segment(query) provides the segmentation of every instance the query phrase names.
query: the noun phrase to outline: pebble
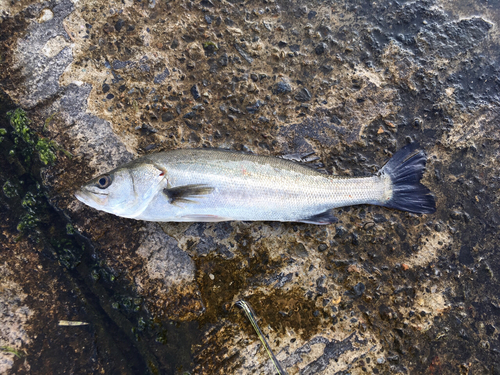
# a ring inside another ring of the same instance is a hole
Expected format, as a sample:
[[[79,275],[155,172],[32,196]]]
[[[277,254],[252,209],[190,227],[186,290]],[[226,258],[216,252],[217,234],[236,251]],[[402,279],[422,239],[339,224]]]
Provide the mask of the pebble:
[[[318,12],[314,11],[311,10],[308,14],[308,19],[310,20],[314,18],[317,14],[317,13]]]
[[[282,94],[288,93],[292,91],[292,87],[291,86],[289,83],[282,79],[281,81],[276,84],[273,90],[273,94],[277,95]]]
[[[161,118],[163,122],[167,122],[171,121],[174,117],[174,115],[170,112],[166,112],[162,114]]]
[[[246,108],[248,113],[253,114],[254,114],[260,110],[260,108],[263,104],[260,100],[256,100],[258,101],[254,105],[248,106]]]
[[[136,130],[141,130],[141,134],[144,135],[148,135],[153,133],[157,133],[157,130],[150,125],[151,124],[144,123],[140,126],[138,126],[137,125]]]
[[[353,287],[356,296],[360,297],[358,296],[362,296],[366,289],[366,286],[361,282],[357,284]]]
[[[194,99],[197,100],[201,97],[199,90],[197,85],[196,84],[191,87],[190,91]]]
[[[38,22],[41,23],[46,22],[52,19],[54,16],[53,12],[50,9],[46,8],[42,10],[39,19],[38,17]]]
[[[302,88],[295,96],[294,99],[300,102],[305,102],[310,101],[312,97],[310,93],[306,88]]]
[[[320,244],[318,247],[318,251],[323,252],[326,250],[327,250],[328,246],[325,244]]]
[[[124,24],[124,20],[122,19],[118,19],[118,21],[116,22],[114,27],[117,32],[120,32]]]
[[[252,63],[254,59],[247,54],[243,49],[241,46],[236,43],[234,45],[235,48],[242,57],[250,64]]]
[[[315,47],[315,52],[317,55],[321,55],[322,54],[326,51],[327,47],[327,46],[324,42],[320,43]]]
[[[163,83],[167,76],[168,77],[170,74],[169,69],[167,68],[165,68],[163,72],[157,75],[154,79],[154,83],[157,84]],[[148,72],[149,70],[149,65],[148,67]]]
[[[296,256],[301,258],[305,258],[308,256],[308,252],[304,245],[302,243],[298,243],[296,244],[291,246],[290,250],[289,248],[289,252],[292,256]]]

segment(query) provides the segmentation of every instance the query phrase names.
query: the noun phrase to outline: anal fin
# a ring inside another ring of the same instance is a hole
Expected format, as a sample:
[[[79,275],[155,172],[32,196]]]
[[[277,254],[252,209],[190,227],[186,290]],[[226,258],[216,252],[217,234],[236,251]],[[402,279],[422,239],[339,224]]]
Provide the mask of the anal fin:
[[[338,222],[338,218],[334,216],[332,211],[331,209],[321,213],[311,216],[307,218],[298,220],[300,222],[319,225],[325,225],[329,224],[336,223]]]
[[[169,203],[173,204],[178,203],[192,203],[194,202],[190,199],[208,195],[215,189],[207,185],[197,184],[190,184],[192,185],[187,185],[170,188],[163,189],[163,193],[168,197]]]
[[[221,217],[216,215],[200,214],[192,214],[190,215],[186,215],[176,218],[179,220],[177,221],[194,222],[214,222],[228,221],[232,220],[229,218]]]

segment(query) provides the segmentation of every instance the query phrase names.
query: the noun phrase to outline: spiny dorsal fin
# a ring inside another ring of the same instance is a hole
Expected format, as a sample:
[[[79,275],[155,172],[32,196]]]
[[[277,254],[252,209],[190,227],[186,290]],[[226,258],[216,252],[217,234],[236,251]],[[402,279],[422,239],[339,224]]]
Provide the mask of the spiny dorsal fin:
[[[215,189],[209,186],[200,184],[190,184],[192,185],[187,185],[170,188],[163,189],[163,193],[169,198],[169,202],[173,204],[178,203],[190,203],[194,202],[189,198],[193,198],[209,194]]]

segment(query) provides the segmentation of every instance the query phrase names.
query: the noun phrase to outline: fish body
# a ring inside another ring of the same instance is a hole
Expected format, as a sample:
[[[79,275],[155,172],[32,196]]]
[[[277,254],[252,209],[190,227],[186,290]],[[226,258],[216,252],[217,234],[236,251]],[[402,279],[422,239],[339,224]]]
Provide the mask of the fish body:
[[[419,182],[425,167],[425,153],[417,152],[414,144],[401,149],[375,176],[355,178],[330,176],[298,163],[283,159],[215,149],[183,149],[157,153],[142,157],[94,179],[82,187],[76,194],[77,199],[90,206],[119,216],[147,221],[170,222],[192,221],[209,222],[234,220],[251,221],[287,221],[326,224],[336,221],[331,210],[338,207],[362,204],[370,204],[391,207],[418,213],[429,213],[435,210],[434,199],[428,190]]]

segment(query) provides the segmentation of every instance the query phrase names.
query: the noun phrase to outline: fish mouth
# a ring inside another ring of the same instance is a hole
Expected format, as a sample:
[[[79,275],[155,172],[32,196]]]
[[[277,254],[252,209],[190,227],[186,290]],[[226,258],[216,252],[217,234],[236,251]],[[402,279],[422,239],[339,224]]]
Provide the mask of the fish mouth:
[[[89,191],[85,188],[81,188],[74,192],[74,196],[81,202],[89,206],[96,208],[106,204],[108,196],[108,194],[104,193],[98,193]]]

